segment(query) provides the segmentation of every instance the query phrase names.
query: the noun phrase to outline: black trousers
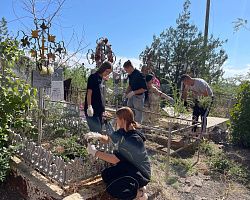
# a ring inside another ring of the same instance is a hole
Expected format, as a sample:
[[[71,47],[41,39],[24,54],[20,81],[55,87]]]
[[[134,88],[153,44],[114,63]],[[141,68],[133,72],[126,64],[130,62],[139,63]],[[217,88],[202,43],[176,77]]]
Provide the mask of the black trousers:
[[[213,101],[211,103],[209,107],[205,108],[204,108],[200,106],[199,107],[199,103],[197,99],[195,102],[194,108],[193,106],[192,122],[193,125],[198,123],[198,120],[200,116],[201,118],[201,133],[205,133],[206,132],[207,122],[207,117],[209,114],[210,109],[212,105]],[[192,130],[194,132],[196,132],[197,128],[197,125],[195,125]]]
[[[106,189],[107,191],[110,195],[119,199],[133,199],[135,198],[137,193],[137,189],[147,185],[148,184],[150,180],[142,175],[142,173],[134,166],[128,162],[121,161],[114,166],[107,168],[102,171],[102,178],[105,183],[107,188]]]

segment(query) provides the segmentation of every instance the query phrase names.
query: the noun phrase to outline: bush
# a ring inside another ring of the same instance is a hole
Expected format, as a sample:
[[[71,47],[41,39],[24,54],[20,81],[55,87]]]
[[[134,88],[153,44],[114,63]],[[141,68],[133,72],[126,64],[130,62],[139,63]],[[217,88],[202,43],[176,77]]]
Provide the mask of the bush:
[[[9,162],[10,158],[10,151],[7,151],[9,150],[5,147],[0,147],[0,182],[4,180],[7,173],[8,173],[10,166]]]
[[[250,82],[248,81],[244,81],[239,87],[239,91],[238,89],[236,100],[237,98],[237,102],[231,110],[230,112],[231,120],[232,137],[232,141],[233,143],[243,147],[250,147]]]
[[[12,70],[8,69],[3,71],[3,74],[0,73],[0,80],[1,84],[0,91],[0,126],[0,182],[3,181],[9,168],[9,161],[12,150],[9,146],[9,136],[14,132],[19,133],[24,131],[25,129],[27,134],[33,134],[34,128],[30,122],[30,120],[27,116],[27,111],[34,106],[36,106],[36,102],[35,98],[36,94],[36,89],[31,88],[28,84],[16,77]]]

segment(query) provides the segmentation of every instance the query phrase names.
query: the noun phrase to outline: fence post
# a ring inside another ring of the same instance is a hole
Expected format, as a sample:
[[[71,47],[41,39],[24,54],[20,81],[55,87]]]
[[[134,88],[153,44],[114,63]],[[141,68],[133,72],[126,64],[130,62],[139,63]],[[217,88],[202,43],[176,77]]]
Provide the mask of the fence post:
[[[167,179],[169,176],[170,166],[169,168],[170,162],[170,155],[171,141],[172,126],[172,119],[170,119],[168,131],[168,137],[167,152],[167,161],[166,165],[167,163],[166,169],[167,167],[166,173],[167,178],[166,176]]]

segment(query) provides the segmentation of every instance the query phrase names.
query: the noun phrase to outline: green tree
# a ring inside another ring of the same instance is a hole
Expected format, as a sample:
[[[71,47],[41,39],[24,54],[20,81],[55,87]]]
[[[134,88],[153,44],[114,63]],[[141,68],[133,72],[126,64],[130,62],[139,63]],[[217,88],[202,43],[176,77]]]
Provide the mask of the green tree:
[[[13,67],[15,63],[22,54],[23,56],[23,51],[20,51],[18,48],[18,42],[8,35],[7,23],[5,19],[3,17],[2,20],[0,22],[0,66],[3,72],[6,67]]]
[[[217,81],[223,74],[222,66],[227,58],[226,52],[222,49],[222,45],[226,42],[214,37],[211,35],[208,40],[206,48],[203,47],[204,39],[202,34],[195,25],[190,23],[190,13],[189,9],[191,1],[187,0],[184,3],[182,12],[176,20],[176,27],[170,27],[165,30],[158,36],[153,36],[153,41],[151,46],[147,46],[145,50],[141,53],[140,57],[143,61],[145,63],[150,61],[149,66],[150,64],[158,77],[167,79],[178,85],[178,81],[181,75],[185,73],[189,73],[194,77],[204,77],[208,82]],[[202,65],[206,59],[205,66]],[[205,52],[205,58],[204,55],[204,50]]]
[[[65,68],[64,73],[64,75],[65,79],[72,78],[72,82],[71,83],[72,87],[74,87],[80,89],[86,89],[87,80],[89,72],[89,69],[85,68],[84,65],[78,65],[70,68],[69,67]]]
[[[2,18],[0,22],[0,43],[3,39],[4,40],[8,33],[7,22],[5,19],[6,18]]]

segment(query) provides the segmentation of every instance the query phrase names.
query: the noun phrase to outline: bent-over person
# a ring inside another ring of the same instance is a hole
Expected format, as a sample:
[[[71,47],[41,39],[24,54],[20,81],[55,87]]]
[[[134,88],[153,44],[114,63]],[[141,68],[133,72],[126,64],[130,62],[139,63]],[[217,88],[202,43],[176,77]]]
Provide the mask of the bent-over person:
[[[188,75],[189,74],[185,74],[181,76],[182,87],[182,98],[184,101],[184,106],[187,106],[187,99],[189,90],[192,94],[193,102],[193,109],[192,120],[193,120],[192,124],[197,124],[198,122],[199,116],[201,116],[201,133],[205,133],[206,131],[207,121],[207,117],[209,113],[214,98],[213,96],[213,92],[211,88],[208,83],[204,80],[200,78],[193,78]],[[194,132],[196,132],[197,126],[194,126],[193,131]]]

